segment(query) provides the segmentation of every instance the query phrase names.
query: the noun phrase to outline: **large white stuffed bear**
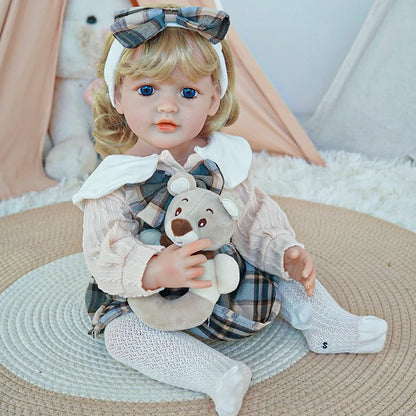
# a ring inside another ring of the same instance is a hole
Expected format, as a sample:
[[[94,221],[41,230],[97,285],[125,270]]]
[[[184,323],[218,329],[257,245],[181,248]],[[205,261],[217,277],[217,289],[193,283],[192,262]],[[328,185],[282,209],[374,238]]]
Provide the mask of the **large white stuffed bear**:
[[[49,129],[49,136],[53,146],[45,158],[45,171],[51,177],[58,180],[65,178],[84,178],[97,167],[98,159],[92,143],[91,134],[92,115],[91,108],[84,99],[84,93],[86,89],[95,78],[95,63],[103,51],[103,41],[116,12],[131,7],[131,2],[127,0],[68,0],[64,17],[61,42],[56,76],[55,91]]]

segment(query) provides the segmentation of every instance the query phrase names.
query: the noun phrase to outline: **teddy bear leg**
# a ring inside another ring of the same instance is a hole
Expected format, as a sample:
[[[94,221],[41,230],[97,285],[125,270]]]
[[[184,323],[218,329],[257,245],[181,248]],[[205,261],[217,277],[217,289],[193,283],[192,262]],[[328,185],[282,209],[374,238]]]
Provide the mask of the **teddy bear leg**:
[[[380,351],[383,347],[386,339],[387,323],[383,320],[373,316],[357,316],[342,309],[317,279],[315,291],[313,297],[308,297],[302,285],[295,281],[279,280],[279,291],[282,303],[281,314],[289,323],[303,310],[306,316],[311,311],[310,321],[303,333],[311,350],[317,353],[375,353]]]
[[[109,353],[114,359],[126,365],[155,380],[175,386],[207,394],[213,399],[219,416],[236,416],[240,409],[243,398],[249,386],[251,378],[251,371],[246,365],[228,357],[188,334],[177,331],[168,332],[155,330],[146,325],[133,313],[128,313],[115,319],[108,324],[104,333],[106,346]]]
[[[139,317],[145,323],[151,327],[163,331],[172,331],[188,329],[201,325],[211,314],[214,307],[214,303],[190,291],[176,300],[169,300],[157,294],[147,297],[129,298],[128,301],[131,308]]]

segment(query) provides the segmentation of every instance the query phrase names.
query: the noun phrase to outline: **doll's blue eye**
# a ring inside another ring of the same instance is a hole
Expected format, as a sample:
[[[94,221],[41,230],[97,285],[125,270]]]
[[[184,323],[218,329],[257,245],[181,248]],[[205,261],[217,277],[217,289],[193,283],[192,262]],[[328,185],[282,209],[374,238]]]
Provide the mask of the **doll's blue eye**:
[[[195,98],[198,94],[198,93],[195,89],[186,87],[188,88],[182,88],[181,95],[185,98],[190,99]]]
[[[145,85],[138,88],[138,93],[141,95],[146,96],[150,96],[154,94],[155,90],[153,86],[149,85]]]

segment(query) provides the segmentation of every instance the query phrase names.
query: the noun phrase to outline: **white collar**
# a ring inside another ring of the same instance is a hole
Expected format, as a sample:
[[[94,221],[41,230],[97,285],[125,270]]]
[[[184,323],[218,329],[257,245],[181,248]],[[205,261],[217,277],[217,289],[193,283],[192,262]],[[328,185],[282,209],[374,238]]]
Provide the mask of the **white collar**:
[[[155,171],[160,159],[174,162],[170,152],[166,150],[159,154],[154,154],[144,157],[125,155],[111,155],[105,158],[92,174],[88,178],[80,189],[73,197],[73,203],[83,209],[84,199],[96,199],[109,194],[128,183],[142,183],[151,177]],[[204,147],[196,146],[194,150],[203,160],[210,159],[218,165],[224,177],[224,189],[231,189],[238,185],[246,179],[251,165],[252,153],[250,146],[246,140],[238,136],[233,136],[218,132],[214,132],[210,137],[208,144]]]

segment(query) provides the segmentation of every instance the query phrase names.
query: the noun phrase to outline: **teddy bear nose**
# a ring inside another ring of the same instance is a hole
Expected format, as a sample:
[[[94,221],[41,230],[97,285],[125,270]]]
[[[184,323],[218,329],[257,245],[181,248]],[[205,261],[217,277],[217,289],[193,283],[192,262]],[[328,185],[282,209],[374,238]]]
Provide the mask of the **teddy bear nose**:
[[[182,236],[186,234],[191,231],[193,229],[191,225],[188,220],[182,219],[173,219],[171,223],[171,228],[174,235],[175,236]]]

